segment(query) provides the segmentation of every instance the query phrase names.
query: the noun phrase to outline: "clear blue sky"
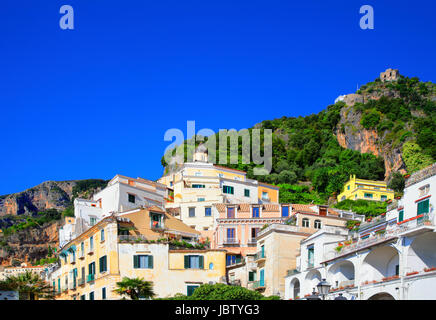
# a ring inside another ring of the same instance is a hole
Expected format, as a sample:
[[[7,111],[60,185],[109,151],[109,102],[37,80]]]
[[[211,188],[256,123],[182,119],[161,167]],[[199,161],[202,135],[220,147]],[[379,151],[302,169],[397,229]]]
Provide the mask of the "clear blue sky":
[[[98,178],[109,179],[118,173],[130,176],[157,179],[162,173],[160,159],[169,143],[162,139],[168,128],[178,128],[186,132],[186,120],[195,120],[198,128],[247,128],[263,120],[287,116],[302,116],[321,111],[339,95],[354,92],[357,85],[372,81],[387,67],[398,68],[405,76],[416,76],[425,81],[435,81],[435,59],[436,3],[430,0],[336,1],[216,0],[180,1],[159,0],[117,1],[87,0],[9,1],[0,2],[0,94],[1,120],[0,194],[18,192],[47,180]],[[365,4],[373,5],[375,13],[375,30],[359,29],[359,7]],[[60,30],[60,6],[70,4],[75,10],[75,30]]]

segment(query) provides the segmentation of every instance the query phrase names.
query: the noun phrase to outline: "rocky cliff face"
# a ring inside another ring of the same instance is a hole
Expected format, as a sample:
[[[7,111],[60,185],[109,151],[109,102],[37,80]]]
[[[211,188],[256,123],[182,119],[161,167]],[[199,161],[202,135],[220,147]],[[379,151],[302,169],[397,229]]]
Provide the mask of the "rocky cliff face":
[[[356,111],[350,106],[345,106],[341,111],[341,119],[339,122],[336,136],[339,144],[344,148],[360,151],[362,153],[370,153],[384,158],[385,170],[385,180],[387,180],[393,171],[399,171],[404,174],[406,171],[406,167],[401,156],[401,146],[393,147],[391,145],[384,142],[384,136],[379,136],[376,130],[368,130],[362,127],[360,123],[361,119],[361,113]]]
[[[60,221],[49,223],[40,228],[28,230],[22,230],[7,237],[7,245],[2,245],[0,248],[0,265],[11,265],[13,260],[24,262],[30,264],[34,261],[46,257],[48,253],[48,247],[54,248],[58,247],[58,230],[61,225]]]
[[[5,215],[22,215],[24,214],[31,215],[43,210],[52,208],[60,210],[64,210],[71,203],[72,191],[73,187],[76,185],[76,181],[63,181],[59,182],[53,181],[46,181],[39,185],[21,192],[0,197],[0,216]]]

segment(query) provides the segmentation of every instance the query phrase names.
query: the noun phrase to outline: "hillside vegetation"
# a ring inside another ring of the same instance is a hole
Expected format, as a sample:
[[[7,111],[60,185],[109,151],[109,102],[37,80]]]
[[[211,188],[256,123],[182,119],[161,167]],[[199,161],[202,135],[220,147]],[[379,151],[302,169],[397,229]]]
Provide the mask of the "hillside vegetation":
[[[426,83],[420,82],[418,78],[400,77],[396,82],[382,82],[378,79],[361,87],[357,93],[365,102],[358,102],[351,106],[340,100],[319,113],[303,117],[284,117],[272,120],[265,120],[254,127],[262,130],[270,128],[273,132],[273,154],[271,174],[255,176],[252,169],[258,165],[252,163],[242,164],[242,139],[239,137],[239,164],[222,164],[228,167],[246,171],[247,177],[280,186],[280,201],[298,203],[327,203],[328,199],[340,193],[343,185],[352,173],[361,179],[382,180],[387,179],[397,192],[401,192],[404,187],[404,171],[411,173],[436,161],[436,104],[435,100],[436,86],[430,82]],[[355,139],[364,144],[358,136],[362,132],[369,132],[376,137],[376,141],[372,147],[382,152],[365,153],[341,146],[338,141],[338,134],[345,135],[345,141]],[[402,173],[392,170],[387,178],[385,164],[395,157],[396,153],[400,153],[399,167],[405,168]],[[194,150],[185,144],[185,161],[187,152]],[[220,133],[208,138],[214,138],[218,141]],[[351,116],[357,123],[350,123],[349,118]],[[163,157],[161,162],[164,166],[168,165]],[[370,215],[380,210],[369,210]],[[249,128],[250,136],[253,128]],[[175,155],[176,148],[171,153]]]

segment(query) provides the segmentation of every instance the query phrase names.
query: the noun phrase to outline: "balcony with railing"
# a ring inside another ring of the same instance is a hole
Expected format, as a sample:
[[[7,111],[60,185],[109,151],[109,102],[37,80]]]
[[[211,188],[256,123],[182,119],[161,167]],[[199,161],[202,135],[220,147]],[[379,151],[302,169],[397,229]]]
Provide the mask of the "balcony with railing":
[[[287,270],[286,277],[295,275],[300,273],[301,272],[297,269],[293,269],[291,270]]]
[[[228,245],[230,244],[231,245],[239,244],[239,240],[235,238],[226,238],[223,240],[223,244]]]
[[[257,240],[254,238],[250,238],[249,240],[248,238],[247,244],[250,245],[256,245],[257,244]]]
[[[148,240],[145,236],[141,235],[118,235],[118,242],[144,242]]]
[[[258,290],[265,289],[265,280],[263,279],[257,281],[253,281],[253,285],[252,286],[254,290]]]
[[[397,225],[391,228],[377,232],[375,234],[364,239],[359,239],[358,241],[348,245],[345,245],[335,253],[335,258],[349,254],[356,251],[398,238],[400,236],[411,236],[423,232],[430,230],[435,230],[435,225],[433,220],[429,218],[427,214],[422,214],[406,220],[397,224]]]
[[[85,279],[83,278],[79,278],[78,280],[78,284],[79,286],[83,286],[85,283]]]
[[[87,282],[90,282],[95,281],[95,274],[89,274],[87,277]]]
[[[254,261],[260,262],[261,261],[266,259],[266,256],[264,251],[261,251],[257,252],[254,256]]]

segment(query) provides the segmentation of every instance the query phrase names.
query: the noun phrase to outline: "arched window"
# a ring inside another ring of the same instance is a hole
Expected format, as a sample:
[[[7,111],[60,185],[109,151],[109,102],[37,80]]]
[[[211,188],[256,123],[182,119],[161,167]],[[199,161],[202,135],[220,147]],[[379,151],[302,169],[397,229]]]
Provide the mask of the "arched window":
[[[319,229],[321,229],[321,221],[319,220],[315,220],[314,223],[314,228]]]
[[[308,218],[303,218],[302,223],[302,227],[310,227],[310,223]]]

